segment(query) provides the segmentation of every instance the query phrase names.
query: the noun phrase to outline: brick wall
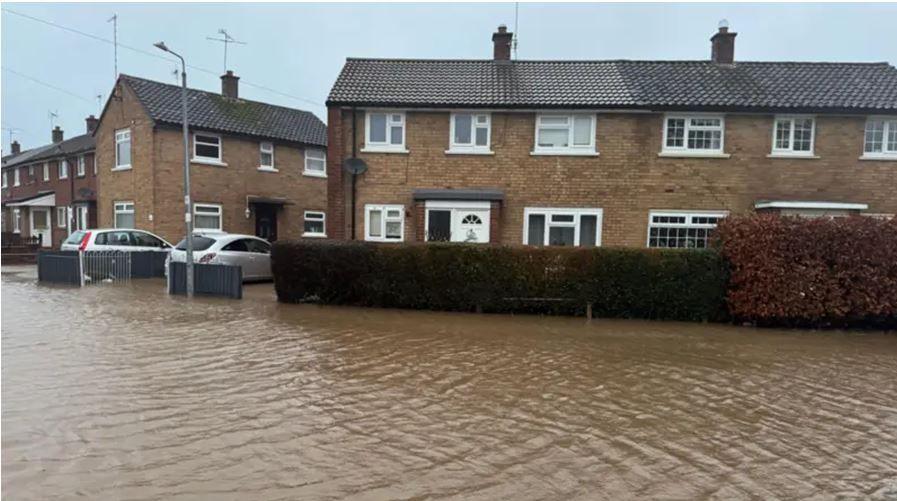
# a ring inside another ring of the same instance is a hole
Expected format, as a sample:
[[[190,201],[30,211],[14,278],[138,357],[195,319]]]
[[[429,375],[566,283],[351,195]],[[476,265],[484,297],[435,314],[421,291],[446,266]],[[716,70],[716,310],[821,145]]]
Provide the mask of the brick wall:
[[[602,245],[644,247],[646,239],[649,209],[680,209],[749,211],[756,199],[797,199],[869,203],[869,212],[897,214],[897,161],[858,161],[862,152],[865,117],[816,117],[815,159],[766,158],[771,150],[773,115],[726,115],[725,150],[731,158],[660,158],[663,114],[600,113],[597,122],[598,157],[532,156],[535,114],[531,113],[493,113],[492,118],[492,155],[447,155],[449,136],[449,112],[407,112],[406,154],[358,153],[371,169],[357,180],[356,238],[363,239],[363,206],[368,203],[404,204],[408,216],[413,212],[412,190],[423,188],[499,188],[506,194],[494,235],[501,243],[522,243],[523,207],[603,208]],[[351,154],[351,111],[330,109],[331,127],[339,126],[341,133],[331,132],[331,165]],[[364,112],[357,112],[358,149],[363,148]],[[406,216],[405,235],[417,235],[415,218]],[[348,208],[348,199],[330,201]],[[331,191],[340,187],[331,178]]]
[[[113,205],[115,201],[135,201],[135,226],[153,232],[172,242],[179,240],[184,236],[183,159],[182,129],[154,127],[129,89],[124,85],[122,101],[113,101],[102,118],[97,135],[97,149],[100,184],[100,226],[113,227]],[[222,135],[222,159],[226,166],[191,163],[191,186],[194,203],[221,204],[224,232],[255,234],[255,216],[246,217],[247,197],[283,198],[289,201],[277,215],[279,238],[301,238],[303,226],[303,211],[308,210],[327,211],[327,179],[302,175],[304,164],[304,149],[298,144],[275,142],[275,167],[279,172],[259,171],[259,139],[237,136]],[[114,131],[130,125],[132,133],[132,170],[114,171]]]

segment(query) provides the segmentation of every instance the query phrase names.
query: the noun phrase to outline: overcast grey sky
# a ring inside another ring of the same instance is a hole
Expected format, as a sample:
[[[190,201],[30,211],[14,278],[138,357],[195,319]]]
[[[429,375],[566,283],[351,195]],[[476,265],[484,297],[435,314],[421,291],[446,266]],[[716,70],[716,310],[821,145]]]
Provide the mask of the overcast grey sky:
[[[157,54],[151,43],[162,40],[187,58],[188,64],[211,71],[188,70],[189,86],[218,92],[223,68],[221,44],[206,40],[223,27],[248,46],[232,46],[227,65],[241,77],[241,97],[310,110],[325,119],[324,100],[346,57],[449,58],[491,58],[491,34],[499,23],[514,28],[514,4],[28,4],[2,3],[2,100],[3,152],[8,152],[9,128],[19,128],[15,135],[25,149],[50,142],[50,110],[58,112],[58,122],[70,137],[84,133],[84,117],[101,111],[96,96],[106,99],[113,83],[113,45],[17,15],[13,11],[103,38],[112,39],[112,24],[105,21],[115,12],[119,18],[119,43]],[[708,59],[710,52],[709,40],[721,18],[728,19],[732,30],[738,32],[735,60],[868,61],[897,62],[897,44],[894,39],[897,11],[896,4],[845,5],[841,4],[519,4],[519,59]],[[174,83],[174,63],[119,46],[118,72]],[[284,94],[272,93],[247,84],[262,85]],[[29,77],[59,88],[66,92],[32,81]]]

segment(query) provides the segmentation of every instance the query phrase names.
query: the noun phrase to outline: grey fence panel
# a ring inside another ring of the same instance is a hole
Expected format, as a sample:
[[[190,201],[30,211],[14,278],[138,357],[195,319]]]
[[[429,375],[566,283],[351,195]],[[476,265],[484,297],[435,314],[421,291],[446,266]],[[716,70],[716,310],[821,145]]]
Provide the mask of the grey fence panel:
[[[194,264],[194,294],[199,295],[207,295],[228,297],[236,299],[242,299],[242,268],[238,266],[203,264]],[[186,263],[172,262],[169,266],[168,288],[170,294],[186,294]]]
[[[65,283],[77,285],[81,285],[81,273],[80,262],[78,252],[72,251],[40,251],[38,254],[38,281],[42,282]]]
[[[164,252],[148,251],[144,252],[135,252],[131,253],[131,278],[152,278],[165,276],[165,261],[168,253]]]

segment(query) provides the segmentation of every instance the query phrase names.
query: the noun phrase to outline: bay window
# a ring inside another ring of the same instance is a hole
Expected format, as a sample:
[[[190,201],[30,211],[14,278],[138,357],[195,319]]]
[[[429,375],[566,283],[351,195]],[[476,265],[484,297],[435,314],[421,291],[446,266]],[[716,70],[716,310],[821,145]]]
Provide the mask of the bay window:
[[[719,220],[726,217],[727,213],[722,211],[702,212],[656,211],[649,211],[648,247],[671,248],[707,248]]]
[[[866,121],[864,140],[864,151],[863,158],[874,158],[897,159],[897,118],[871,118]]]
[[[776,117],[774,123],[772,149],[771,156],[813,156],[815,120],[811,117]]]
[[[696,116],[682,115],[667,115],[664,120],[663,141],[661,156],[665,155],[728,156],[723,154],[724,136],[724,120],[722,116],[700,115]]]
[[[401,205],[372,205],[370,204],[365,206],[365,240],[386,242],[393,241],[402,241],[404,236],[404,207]]]
[[[533,154],[579,154],[592,155],[596,154],[595,137],[595,130],[596,116],[592,114],[537,114],[536,119],[536,139]]]
[[[524,208],[523,243],[527,245],[540,246],[570,246],[593,247],[601,245],[602,209],[596,208],[581,209],[563,208]]]
[[[452,113],[450,121],[450,145],[448,153],[490,153],[491,117],[489,113],[460,113]]]
[[[364,150],[369,151],[394,152],[405,152],[405,112],[366,112],[365,135],[365,146]]]

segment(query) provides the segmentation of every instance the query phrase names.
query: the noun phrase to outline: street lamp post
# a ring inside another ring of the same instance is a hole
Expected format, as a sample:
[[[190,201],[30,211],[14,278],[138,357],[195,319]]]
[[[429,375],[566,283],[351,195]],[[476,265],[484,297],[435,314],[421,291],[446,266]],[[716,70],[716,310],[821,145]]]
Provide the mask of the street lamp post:
[[[186,233],[186,293],[188,297],[192,297],[194,293],[193,254],[193,225],[191,205],[189,159],[188,117],[187,108],[187,84],[186,67],[184,58],[167,47],[164,42],[159,41],[154,46],[177,57],[180,61],[182,66],[182,121],[184,156],[184,193]]]

